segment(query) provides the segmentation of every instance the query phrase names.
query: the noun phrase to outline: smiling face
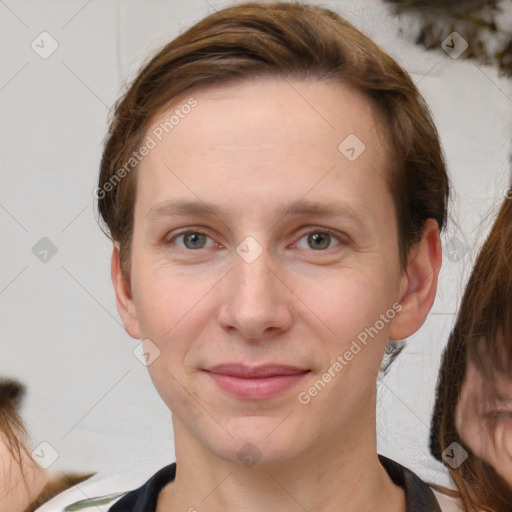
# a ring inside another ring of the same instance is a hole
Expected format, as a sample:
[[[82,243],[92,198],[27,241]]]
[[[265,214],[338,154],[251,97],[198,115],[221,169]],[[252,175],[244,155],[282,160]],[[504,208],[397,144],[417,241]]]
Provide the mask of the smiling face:
[[[432,229],[436,268],[402,274],[399,263],[397,224],[385,168],[388,156],[377,128],[378,120],[365,96],[345,86],[311,81],[294,82],[252,81],[204,90],[194,94],[198,104],[143,160],[137,170],[137,187],[131,255],[131,294],[123,288],[117,250],[113,256],[113,276],[120,314],[131,337],[145,339],[153,360],[148,368],[156,388],[173,414],[177,457],[186,438],[197,448],[235,462],[237,451],[250,441],[261,453],[261,462],[283,461],[308,452],[308,457],[335,444],[346,452],[358,450],[357,442],[375,443],[375,382],[388,338],[401,339],[418,329],[431,306],[440,262],[437,225]],[[252,366],[280,364],[308,370],[277,392],[246,386],[244,396],[227,391],[205,370],[226,362]],[[173,113],[171,107],[149,127],[147,134]],[[307,392],[324,375],[323,388]],[[311,399],[305,405],[298,396],[306,391]],[[420,299],[408,295],[429,288]],[[402,299],[403,311],[398,315],[396,305]],[[427,252],[420,264],[430,261]],[[426,302],[419,313],[418,302]]]

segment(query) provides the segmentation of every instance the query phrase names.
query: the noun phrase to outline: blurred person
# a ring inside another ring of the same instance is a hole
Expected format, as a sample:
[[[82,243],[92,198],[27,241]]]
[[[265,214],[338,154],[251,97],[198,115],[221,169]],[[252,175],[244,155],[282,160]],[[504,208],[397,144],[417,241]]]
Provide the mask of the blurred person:
[[[512,511],[512,201],[510,192],[501,205],[498,214],[487,238],[479,253],[466,287],[453,331],[443,357],[439,378],[431,431],[431,450],[434,456],[445,462],[462,497],[465,512],[480,510],[503,512]]]
[[[0,378],[0,512],[32,512],[42,504],[49,500],[64,490],[90,477],[92,474],[57,474],[44,469],[35,462],[28,449],[27,432],[18,411],[20,404],[25,392],[24,386],[16,380],[5,378]]]

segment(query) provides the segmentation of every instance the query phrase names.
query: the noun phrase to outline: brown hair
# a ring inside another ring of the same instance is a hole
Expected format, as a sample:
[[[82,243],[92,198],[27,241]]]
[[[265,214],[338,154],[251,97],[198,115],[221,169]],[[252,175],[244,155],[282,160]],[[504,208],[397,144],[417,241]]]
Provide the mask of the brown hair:
[[[419,240],[426,219],[434,218],[442,230],[445,223],[449,186],[441,145],[427,105],[409,76],[397,63],[366,36],[337,14],[326,8],[295,2],[258,3],[252,2],[225,8],[204,18],[165,46],[145,64],[129,88],[115,105],[101,160],[99,182],[95,194],[106,234],[119,246],[123,275],[130,282],[130,255],[136,187],[135,175],[125,165],[141,145],[150,121],[176,98],[186,92],[263,76],[330,81],[351,86],[365,94],[380,115],[381,128],[390,147],[388,167],[389,186],[395,204],[399,237],[400,265],[405,268],[409,250]]]
[[[7,448],[15,460],[21,465],[22,463],[22,453],[26,451],[24,442],[27,434],[22,421],[18,414],[17,410],[25,393],[25,389],[23,385],[14,380],[6,378],[0,378],[0,434],[5,440]]]
[[[474,363],[485,379],[486,386],[493,387],[494,376],[498,374],[512,375],[512,199],[504,199],[494,224],[478,256],[465,290],[454,328],[445,351],[438,380],[434,412],[432,420],[430,445],[432,454],[441,461],[443,451],[455,441],[468,452],[468,458],[456,469],[449,468],[452,477],[459,490],[466,512],[482,509],[495,512],[510,511],[512,500],[512,491],[494,469],[472,453],[462,440],[455,426],[455,412],[466,372],[468,360]]]

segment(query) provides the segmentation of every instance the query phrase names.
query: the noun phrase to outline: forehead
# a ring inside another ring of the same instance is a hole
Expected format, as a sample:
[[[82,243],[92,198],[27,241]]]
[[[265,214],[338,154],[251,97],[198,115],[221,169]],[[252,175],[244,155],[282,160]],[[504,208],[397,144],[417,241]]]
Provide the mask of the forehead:
[[[164,201],[171,193],[195,193],[198,197],[212,196],[212,192],[237,193],[245,194],[250,190],[253,195],[275,199],[284,195],[301,197],[311,188],[308,198],[316,195],[319,199],[333,192],[333,187],[342,188],[350,195],[355,189],[370,188],[367,192],[387,190],[386,169],[388,156],[385,142],[380,134],[381,122],[372,105],[365,95],[346,85],[313,80],[299,81],[271,78],[246,81],[189,92],[174,99],[172,104],[153,118],[145,135],[156,144],[138,167],[140,195],[150,202]],[[192,97],[197,104],[192,108],[182,108],[189,103]],[[275,191],[276,197],[269,196],[270,189]]]

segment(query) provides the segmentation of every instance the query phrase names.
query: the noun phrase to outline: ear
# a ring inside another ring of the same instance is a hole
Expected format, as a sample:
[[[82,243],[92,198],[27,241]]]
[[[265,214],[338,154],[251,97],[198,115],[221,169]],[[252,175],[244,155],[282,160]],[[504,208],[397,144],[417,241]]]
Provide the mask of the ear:
[[[421,240],[411,249],[407,266],[401,277],[399,300],[402,308],[392,321],[389,333],[389,340],[402,340],[414,334],[423,324],[433,304],[436,294],[438,277],[442,261],[442,253],[438,223],[433,219],[427,219],[423,229]]]
[[[141,339],[138,322],[138,317],[130,288],[127,284],[122,272],[119,249],[117,245],[114,245],[111,260],[111,277],[115,292],[117,310],[123,322],[125,329],[130,336],[136,339]]]

